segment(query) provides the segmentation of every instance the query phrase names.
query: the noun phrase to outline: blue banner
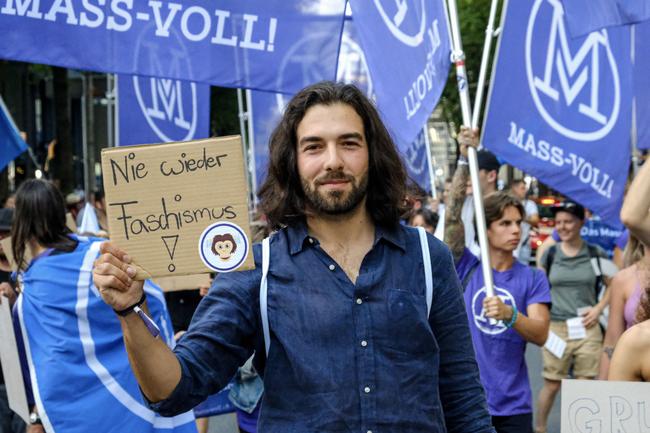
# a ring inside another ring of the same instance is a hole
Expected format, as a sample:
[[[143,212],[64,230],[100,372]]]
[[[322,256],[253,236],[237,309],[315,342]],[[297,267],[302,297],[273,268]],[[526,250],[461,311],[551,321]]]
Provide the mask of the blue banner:
[[[16,127],[8,110],[0,96],[0,172],[12,161],[22,153],[28,150],[27,145],[24,140],[20,137],[19,132]]]
[[[162,78],[125,75],[118,75],[117,80],[118,91],[117,96],[119,134],[118,135],[118,145],[146,144],[181,141],[205,138],[209,136],[210,118],[210,86],[205,84]]]
[[[561,0],[565,10],[567,21],[571,35],[575,37],[580,36],[608,27],[632,24],[650,20],[650,0]],[[560,3],[560,0],[552,0],[553,3]]]
[[[567,32],[561,3],[555,0],[517,0],[508,2],[484,124],[482,143],[504,160],[591,209],[611,225],[620,226],[619,216],[630,158],[631,92],[630,31],[623,26],[592,33],[582,38],[571,39]]]
[[[650,22],[636,25],[634,32],[635,37],[634,76],[634,92],[636,105],[637,149],[644,150],[650,149],[650,95],[646,95],[650,89]]]
[[[104,303],[92,280],[92,268],[103,240],[78,237],[79,243],[74,251],[66,254],[54,254],[35,260],[24,274],[24,288],[17,304],[21,328],[31,375],[31,383],[38,412],[47,432],[85,433],[90,432],[196,433],[193,413],[189,412],[173,417],[163,417],[150,410],[145,402],[130,366],[123,340],[120,324],[110,306]],[[150,315],[160,329],[162,340],[173,346],[173,330],[161,289],[147,281],[144,286]]]
[[[250,118],[252,125],[252,132],[254,147],[256,180],[257,186],[261,185],[265,178],[269,159],[268,150],[268,141],[273,130],[280,120],[285,106],[289,102],[290,96],[252,90],[249,109],[252,114]],[[375,98],[373,77],[370,73],[364,52],[358,42],[356,27],[353,20],[346,19],[342,38],[338,65],[337,80],[354,84],[370,98]],[[399,137],[395,137],[397,146],[401,154],[409,175],[414,181],[427,191],[431,189],[426,143],[423,134],[424,124],[423,122],[415,139],[409,143],[404,143]]]
[[[304,0],[300,1],[272,0],[180,0],[172,1],[150,0],[4,0],[0,9],[0,58],[97,71],[150,76],[208,83],[220,86],[250,88],[289,93],[298,91],[309,79],[310,74],[315,73],[331,79],[335,78],[337,54],[343,22],[345,0]]]
[[[443,0],[416,0],[412,1],[400,0],[350,0],[351,7],[372,78],[377,105],[390,131],[402,143],[411,143],[421,131],[436,105],[447,80],[450,64],[450,45],[445,8]]]

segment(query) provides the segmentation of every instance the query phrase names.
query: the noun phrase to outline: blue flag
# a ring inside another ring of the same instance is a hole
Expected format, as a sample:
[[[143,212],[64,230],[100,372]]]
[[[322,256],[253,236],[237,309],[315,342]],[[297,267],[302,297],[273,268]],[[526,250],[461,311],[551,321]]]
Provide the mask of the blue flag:
[[[147,408],[129,364],[123,341],[120,323],[111,308],[104,303],[92,281],[92,266],[99,253],[100,240],[78,237],[78,247],[71,253],[49,255],[35,260],[24,274],[24,290],[18,301],[17,307],[31,376],[31,383],[38,411],[48,432],[66,433],[109,432],[169,433],[196,433],[193,413],[189,412],[170,418],[162,417]],[[169,345],[173,344],[173,332],[162,291],[148,281],[145,286],[150,313],[161,331],[161,336]]]
[[[205,84],[171,79],[124,75],[119,75],[117,80],[118,90],[117,94],[119,134],[118,145],[144,144],[183,141],[205,138],[209,136],[210,108],[210,86]]]
[[[608,27],[633,24],[648,20],[650,20],[650,0],[561,0],[566,13],[566,18],[571,35],[575,37],[587,35],[589,33]],[[560,0],[547,0],[551,3],[560,3]]]
[[[25,141],[21,138],[8,110],[0,96],[0,172],[13,160],[28,149]]]
[[[630,31],[622,26],[592,33],[582,38],[571,39],[567,34],[561,3],[553,0],[518,0],[508,2],[484,124],[482,143],[504,160],[591,209],[611,225],[620,226],[619,216],[630,158],[631,90]]]
[[[635,37],[634,76],[634,92],[636,104],[637,149],[644,150],[650,149],[650,95],[646,95],[650,89],[650,22],[636,25],[634,33]]]
[[[445,8],[443,0],[412,1],[400,0],[376,0],[372,2],[364,0],[351,0],[351,6],[372,79],[377,105],[389,129],[400,143],[412,143],[420,132],[436,105],[447,80],[450,63],[450,45]]]
[[[254,145],[256,182],[258,186],[265,180],[269,160],[268,149],[268,141],[273,130],[280,120],[284,109],[290,98],[289,96],[257,91],[251,91],[251,106],[249,110]],[[365,54],[358,41],[358,37],[354,21],[348,18],[345,22],[339,55],[337,76],[337,80],[355,85],[370,98],[375,98],[373,77],[370,73]],[[423,133],[424,123],[415,139],[410,142],[403,142],[399,137],[395,137],[396,143],[410,178],[427,191],[431,189],[428,160],[426,154],[427,149]]]
[[[0,10],[0,58],[97,71],[160,77],[207,83],[228,87],[252,88],[280,92],[297,92],[312,73],[316,73],[331,79],[335,78],[336,62],[346,0],[305,0],[297,1],[275,0],[177,0],[173,1],[113,0],[5,0]]]

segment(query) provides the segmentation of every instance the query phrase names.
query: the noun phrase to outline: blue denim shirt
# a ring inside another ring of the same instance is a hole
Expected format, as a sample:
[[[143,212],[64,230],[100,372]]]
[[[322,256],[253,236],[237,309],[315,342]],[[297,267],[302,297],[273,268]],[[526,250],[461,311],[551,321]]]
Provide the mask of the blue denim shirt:
[[[459,282],[450,253],[444,244],[428,235],[433,275],[433,305],[428,321],[422,256],[417,230],[401,226],[388,230],[377,228],[374,245],[363,260],[356,283],[352,283],[345,273],[301,224],[278,232],[271,238],[271,257],[268,280],[268,310],[271,338],[269,357],[265,359],[259,307],[259,288],[261,276],[261,246],[254,247],[256,270],[219,275],[197,309],[190,328],[174,349],[182,368],[182,379],[168,399],[151,405],[154,410],[167,416],[187,410],[228,383],[237,369],[256,350],[256,367],[263,376],[265,389],[259,423],[260,433],[279,433],[370,432],[377,433],[453,432],[464,433],[493,432],[474,354]]]

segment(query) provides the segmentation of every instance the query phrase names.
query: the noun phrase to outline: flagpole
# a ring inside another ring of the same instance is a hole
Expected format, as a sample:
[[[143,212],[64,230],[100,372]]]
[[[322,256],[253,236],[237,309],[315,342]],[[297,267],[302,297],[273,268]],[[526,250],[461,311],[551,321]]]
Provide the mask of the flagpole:
[[[482,194],[480,186],[477,150],[469,145],[468,152],[469,165],[473,192],[473,199],[479,243],[481,254],[481,263],[487,297],[495,296],[490,257],[487,245],[487,236]],[[452,61],[455,65],[462,113],[463,125],[471,127],[472,122],[471,113],[471,106],[465,64],[465,56],[462,47],[456,4],[456,0],[447,0],[449,25],[452,37]]]
[[[494,35],[494,25],[498,3],[499,0],[492,0],[491,3],[487,27],[486,26],[484,43],[480,68],[477,89],[474,102],[472,118],[472,129],[478,128],[479,120],[483,99],[486,78],[492,42]]]
[[[251,91],[246,88],[245,94],[247,113],[247,128],[249,143],[249,169],[251,174],[253,201],[254,208],[256,208],[258,201],[256,193],[258,188],[257,179],[255,153],[255,140],[253,118],[254,120],[254,114]]]
[[[249,160],[247,152],[247,132],[246,128],[245,123],[247,119],[247,114],[244,110],[243,97],[243,92],[241,88],[238,88],[237,91],[238,109],[238,113],[240,126],[240,131],[242,142],[242,150],[244,161],[246,174],[247,184],[249,188],[249,201],[250,199],[250,195],[252,195],[251,174],[249,172]],[[249,212],[250,210],[250,201],[249,203]]]
[[[437,192],[435,179],[435,175],[433,165],[432,156],[431,152],[432,152],[429,134],[428,131],[428,120],[423,129],[426,148],[427,164],[428,162],[430,180],[432,197],[435,199],[437,198]]]

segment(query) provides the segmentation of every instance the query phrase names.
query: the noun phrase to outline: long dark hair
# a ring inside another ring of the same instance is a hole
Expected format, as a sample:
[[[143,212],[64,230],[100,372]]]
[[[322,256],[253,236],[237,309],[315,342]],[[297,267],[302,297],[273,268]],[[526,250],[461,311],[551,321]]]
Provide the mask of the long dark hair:
[[[353,108],[363,121],[365,137],[369,147],[369,168],[366,207],[374,222],[379,225],[390,226],[398,223],[400,217],[405,211],[404,203],[407,180],[406,172],[391,136],[383,124],[375,107],[367,97],[353,85],[329,82],[321,82],[305,88],[295,95],[286,107],[283,117],[271,135],[269,143],[269,164],[267,177],[258,194],[262,211],[266,214],[271,228],[276,229],[303,219],[305,215],[305,198],[297,168],[297,128],[309,108],[318,104],[331,105],[338,103],[346,104]]]
[[[11,231],[13,256],[20,269],[25,269],[27,265],[25,254],[28,243],[34,241],[42,246],[71,252],[76,246],[76,242],[67,235],[72,232],[66,225],[66,211],[63,197],[57,188],[48,181],[32,179],[24,182],[19,188],[16,194],[16,203],[15,214]]]

